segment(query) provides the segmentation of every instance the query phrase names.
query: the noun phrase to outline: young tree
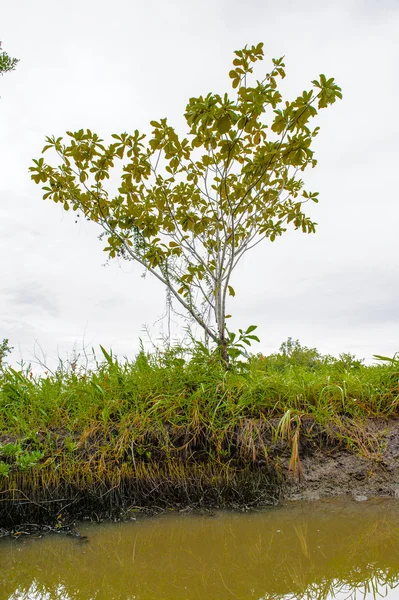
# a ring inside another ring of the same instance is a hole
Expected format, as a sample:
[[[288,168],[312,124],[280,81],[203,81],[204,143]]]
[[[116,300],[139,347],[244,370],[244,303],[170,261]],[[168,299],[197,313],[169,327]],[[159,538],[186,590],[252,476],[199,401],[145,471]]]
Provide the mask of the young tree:
[[[1,43],[0,41],[0,75],[5,74],[3,73],[9,72],[15,69],[16,66],[19,61],[18,59],[10,57],[5,51],[1,50],[2,41]]]
[[[62,203],[65,210],[79,211],[102,227],[107,237],[106,251],[110,257],[122,256],[136,261],[157,278],[218,347],[225,363],[229,363],[229,351],[236,341],[226,326],[228,297],[236,295],[231,283],[232,273],[242,257],[264,239],[274,240],[284,232],[289,224],[306,233],[315,232],[315,223],[302,211],[305,203],[318,201],[318,193],[305,191],[299,174],[316,163],[310,144],[320,128],[311,129],[309,124],[319,111],[342,97],[340,87],[323,75],[312,82],[313,87],[290,102],[284,102],[277,86],[278,79],[285,77],[283,58],[273,60],[273,69],[260,80],[253,80],[253,64],[263,59],[263,43],[236,51],[230,75],[234,96],[211,94],[189,99],[185,114],[188,130],[187,137],[180,137],[165,118],[151,122],[152,133],[148,138],[138,131],[112,135],[112,143],[107,145],[90,129],[67,133],[68,139],[47,137],[43,152],[50,149],[56,152],[61,162],[57,167],[39,158],[30,169],[32,179],[43,186],[44,198]],[[122,163],[121,175],[117,192],[113,194],[107,184],[118,161]],[[240,341],[251,342],[252,325],[246,332],[240,332]]]

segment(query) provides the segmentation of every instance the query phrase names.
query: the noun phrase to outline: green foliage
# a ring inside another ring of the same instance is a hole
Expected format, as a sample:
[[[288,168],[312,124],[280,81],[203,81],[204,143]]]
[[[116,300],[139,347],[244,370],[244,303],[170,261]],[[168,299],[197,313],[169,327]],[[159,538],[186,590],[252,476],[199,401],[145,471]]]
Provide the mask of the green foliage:
[[[8,443],[4,445],[0,444],[0,455],[4,456],[5,457],[14,457],[21,452],[21,448],[20,444],[18,444]]]
[[[0,461],[0,478],[3,477],[8,477],[9,474],[11,470],[11,466],[8,464],[4,462]]]
[[[66,450],[71,453],[75,452],[77,450],[78,446],[77,442],[70,438],[71,437],[66,437],[64,441]]]
[[[284,413],[288,407],[308,414],[325,401],[323,389],[331,383],[346,389],[346,412],[357,414],[362,411],[367,415],[395,412],[399,374],[395,364],[367,366],[351,355],[342,355],[338,358],[322,355],[315,349],[310,349],[289,338],[282,346],[279,354],[250,356],[245,360],[246,370],[242,369],[239,364],[226,374],[212,351],[199,341],[193,348],[174,347],[167,351],[150,354],[141,351],[133,362],[121,361],[103,349],[104,363],[97,363],[95,370],[59,370],[55,375],[35,378],[27,372],[7,370],[1,382],[0,397],[0,430],[17,434],[18,439],[29,440],[30,447],[37,437],[36,432],[57,427],[61,422],[70,431],[69,442],[77,442],[73,435],[75,424],[86,425],[103,419],[103,411],[106,406],[111,421],[122,419],[125,415],[141,417],[149,410],[163,420],[165,416],[160,407],[167,407],[167,413],[173,421],[173,414],[189,419],[192,393],[201,389],[201,412],[205,420],[208,409],[218,403],[220,383],[231,398],[230,408],[247,415],[256,416],[261,412],[270,416]],[[0,455],[11,457],[26,447],[14,442],[1,446]],[[340,402],[329,407],[339,412],[342,408]],[[253,336],[253,325],[243,335]],[[162,402],[153,403],[162,396]],[[350,360],[341,358],[349,356]]]
[[[283,371],[288,368],[297,367],[302,367],[309,371],[313,371],[333,367],[335,371],[339,369],[343,371],[361,369],[364,363],[363,359],[358,359],[353,355],[349,353],[341,353],[338,358],[328,355],[323,355],[315,348],[309,348],[300,344],[299,340],[294,340],[290,337],[280,345],[279,353],[273,354],[266,358],[267,364],[274,369]]]
[[[19,61],[18,59],[10,57],[5,51],[1,50],[1,41],[0,43],[0,75],[2,75],[7,72],[14,70],[16,66]]]
[[[373,355],[376,360],[390,363],[394,366],[398,368],[399,366],[399,353],[397,353],[392,357],[387,357],[379,355]]]
[[[16,464],[17,468],[21,471],[25,471],[37,466],[40,461],[44,456],[44,453],[39,451],[35,451],[31,452],[22,452],[16,455]]]
[[[0,374],[5,367],[6,367],[5,358],[13,349],[13,348],[9,346],[9,342],[6,338],[1,342],[0,347]]]
[[[8,476],[13,466],[20,471],[25,471],[36,467],[40,461],[44,456],[43,452],[35,450],[31,451],[24,449],[22,443],[11,443],[3,444],[0,443],[0,457],[2,457],[8,462],[0,461],[0,475]]]
[[[304,211],[304,204],[318,201],[318,193],[305,190],[300,174],[317,163],[311,143],[320,130],[310,124],[318,112],[343,96],[332,78],[328,79],[323,75],[312,82],[312,88],[304,91],[291,101],[284,101],[278,89],[278,81],[286,76],[283,58],[273,59],[272,69],[259,80],[254,77],[254,64],[263,60],[263,43],[236,51],[230,76],[233,90],[232,96],[215,94],[190,98],[184,114],[188,129],[187,137],[181,137],[165,118],[151,121],[152,133],[148,136],[140,132],[113,134],[111,143],[107,143],[88,128],[66,133],[67,138],[48,136],[42,152],[53,151],[48,164],[43,157],[35,160],[30,170],[33,181],[42,186],[45,198],[61,204],[65,210],[75,210],[101,226],[107,241],[104,251],[112,258],[119,256],[136,261],[160,280],[168,289],[173,300],[179,302],[217,346],[225,363],[237,353],[237,342],[226,329],[227,301],[236,295],[231,280],[235,268],[246,252],[265,239],[273,241],[291,227],[306,233],[314,233],[316,224]],[[122,172],[117,192],[109,185],[115,169]],[[240,343],[250,339],[239,332]]]
[[[341,353],[337,361],[335,362],[336,366],[340,366],[343,370],[360,370],[364,363],[364,359],[357,359],[356,356],[350,353]]]
[[[301,346],[299,340],[294,341],[289,337],[285,343],[284,341],[280,347],[280,353],[287,363],[298,366],[302,366],[308,369],[314,368],[321,360],[321,356],[316,348],[309,348]]]
[[[239,364],[243,365],[245,363],[237,363],[237,358],[242,357],[248,356],[245,346],[251,346],[252,341],[261,342],[257,336],[252,333],[258,328],[254,325],[250,325],[245,332],[241,329],[238,330],[238,335],[232,332],[227,331],[229,344],[227,350],[229,356],[233,364]]]

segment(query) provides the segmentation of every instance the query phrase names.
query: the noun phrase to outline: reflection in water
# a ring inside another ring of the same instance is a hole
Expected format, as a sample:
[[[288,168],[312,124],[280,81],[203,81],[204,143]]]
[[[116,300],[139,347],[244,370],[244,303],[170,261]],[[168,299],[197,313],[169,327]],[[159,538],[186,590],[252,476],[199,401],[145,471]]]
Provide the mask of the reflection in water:
[[[399,598],[398,582],[399,576],[399,501],[392,499],[357,503],[347,500],[333,500],[314,503],[300,503],[249,514],[218,512],[213,516],[170,514],[154,518],[139,517],[136,522],[118,524],[82,525],[79,532],[90,537],[86,544],[74,538],[51,537],[13,541],[2,540],[0,544],[0,598],[7,600],[228,600],[298,600]]]

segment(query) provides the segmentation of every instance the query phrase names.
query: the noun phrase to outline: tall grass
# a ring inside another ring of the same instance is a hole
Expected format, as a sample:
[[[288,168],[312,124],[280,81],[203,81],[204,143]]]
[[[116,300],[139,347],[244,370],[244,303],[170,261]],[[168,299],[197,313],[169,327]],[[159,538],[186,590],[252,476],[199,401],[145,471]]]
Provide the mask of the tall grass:
[[[378,452],[375,438],[362,435],[361,421],[371,417],[397,417],[399,398],[399,369],[396,361],[368,366],[347,354],[335,359],[291,343],[291,347],[282,346],[282,352],[267,357],[256,355],[226,371],[212,354],[197,346],[189,355],[181,348],[150,354],[141,351],[133,361],[118,360],[102,348],[104,360],[91,369],[63,363],[55,372],[34,376],[29,369],[5,369],[0,378],[0,493],[29,487],[30,493],[35,489],[70,484],[80,487],[101,484],[105,490],[116,489],[129,478],[150,479],[144,495],[163,478],[173,482],[202,477],[205,486],[227,486],[241,474],[270,466],[270,455],[289,453],[289,468],[300,476],[300,446],[308,440],[319,445],[334,440],[366,455]]]

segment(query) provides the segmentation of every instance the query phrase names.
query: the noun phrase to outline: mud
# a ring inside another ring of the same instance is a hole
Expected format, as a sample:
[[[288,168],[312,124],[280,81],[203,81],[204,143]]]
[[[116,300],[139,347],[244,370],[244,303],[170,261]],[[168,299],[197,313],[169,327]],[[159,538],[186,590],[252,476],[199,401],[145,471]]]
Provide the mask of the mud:
[[[381,449],[368,456],[362,456],[352,452],[347,448],[322,448],[307,454],[301,458],[302,470],[301,477],[289,476],[282,491],[282,497],[287,500],[313,500],[344,495],[351,495],[356,501],[362,501],[374,497],[384,496],[399,497],[399,420],[369,420],[364,426],[364,433],[375,439]]]

